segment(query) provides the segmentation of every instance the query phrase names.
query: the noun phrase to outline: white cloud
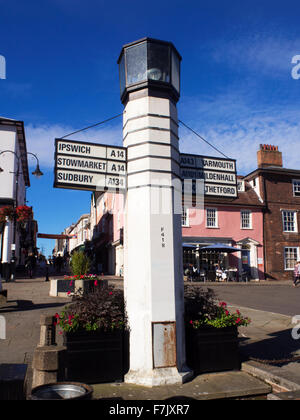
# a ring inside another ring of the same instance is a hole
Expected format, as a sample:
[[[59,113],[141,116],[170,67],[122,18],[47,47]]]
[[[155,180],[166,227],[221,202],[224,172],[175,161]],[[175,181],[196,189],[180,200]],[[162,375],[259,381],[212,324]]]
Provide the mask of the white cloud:
[[[222,95],[212,100],[205,100],[200,103],[196,100],[193,105],[191,99],[190,106],[197,118],[190,118],[188,122],[183,121],[230,158],[237,159],[237,169],[240,174],[249,173],[257,167],[257,152],[260,144],[271,144],[279,146],[279,150],[283,152],[283,163],[286,168],[300,169],[300,112],[296,106],[282,107],[271,105],[262,109],[249,104],[243,95]],[[180,152],[217,156],[222,156],[184,127],[180,126]]]
[[[210,53],[214,61],[221,65],[225,63],[235,70],[245,70],[245,74],[250,70],[275,78],[282,76],[289,77],[292,66],[291,61],[293,56],[300,53],[300,47],[299,38],[293,37],[289,38],[277,29],[270,34],[262,32],[255,32],[249,36],[240,37],[229,41],[224,41],[222,46],[218,43],[210,46],[208,53]]]

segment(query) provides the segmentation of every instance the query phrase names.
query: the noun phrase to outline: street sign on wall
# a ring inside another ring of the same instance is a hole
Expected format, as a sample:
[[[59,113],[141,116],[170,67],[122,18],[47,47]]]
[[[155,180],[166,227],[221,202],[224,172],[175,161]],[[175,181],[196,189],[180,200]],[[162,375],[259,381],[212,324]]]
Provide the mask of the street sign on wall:
[[[111,191],[116,192],[126,189],[127,157],[126,148],[116,146],[98,145],[100,144],[82,142],[71,140],[55,139],[55,174],[54,187],[60,188],[90,190],[91,191]]]
[[[185,154],[181,153],[180,158],[181,176],[183,180],[191,179],[192,180],[204,180],[204,195],[207,196],[224,197],[237,198],[237,192],[236,161],[232,159],[227,159],[204,156],[199,155]]]

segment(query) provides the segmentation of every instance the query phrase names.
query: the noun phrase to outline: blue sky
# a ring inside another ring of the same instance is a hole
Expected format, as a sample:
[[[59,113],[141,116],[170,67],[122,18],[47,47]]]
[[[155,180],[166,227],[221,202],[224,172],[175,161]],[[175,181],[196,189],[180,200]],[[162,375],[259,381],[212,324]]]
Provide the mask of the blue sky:
[[[38,153],[45,176],[38,180],[31,178],[31,186],[27,191],[28,204],[33,206],[39,225],[39,232],[58,233],[89,210],[90,192],[53,189],[54,138],[121,113],[123,108],[120,101],[117,59],[123,44],[148,36],[173,42],[182,56],[181,98],[178,104],[179,118],[197,131],[227,155],[237,160],[238,173],[245,174],[255,168],[257,151],[260,143],[276,144],[283,153],[284,166],[299,168],[300,124],[300,81],[291,77],[292,57],[300,53],[300,28],[299,21],[300,5],[295,1],[193,1],[144,1],[60,0],[27,1],[17,0],[0,0],[0,54],[6,58],[7,78],[0,81],[0,115],[25,121],[28,152]],[[72,137],[75,139],[110,144],[122,145],[122,127],[120,118],[104,126]],[[215,152],[184,128],[180,128],[181,151],[215,156]],[[48,254],[53,247],[53,241],[40,240],[39,245]]]

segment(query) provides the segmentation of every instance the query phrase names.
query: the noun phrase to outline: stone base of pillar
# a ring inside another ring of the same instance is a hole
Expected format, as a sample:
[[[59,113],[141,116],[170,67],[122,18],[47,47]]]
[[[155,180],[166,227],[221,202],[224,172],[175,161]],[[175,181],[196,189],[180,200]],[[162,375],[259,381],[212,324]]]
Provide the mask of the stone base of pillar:
[[[151,387],[165,385],[182,384],[193,378],[193,371],[187,370],[183,372],[178,372],[178,370],[175,366],[170,368],[160,368],[148,370],[143,370],[133,371],[131,370],[125,375],[124,382],[144,386]]]

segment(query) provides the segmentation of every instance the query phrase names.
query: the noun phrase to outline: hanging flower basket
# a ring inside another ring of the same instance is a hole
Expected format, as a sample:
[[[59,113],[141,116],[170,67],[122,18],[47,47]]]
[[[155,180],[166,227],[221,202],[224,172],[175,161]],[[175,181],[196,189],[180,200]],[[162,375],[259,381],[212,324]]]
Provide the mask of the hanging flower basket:
[[[0,223],[5,223],[8,217],[9,220],[13,220],[14,216],[14,208],[11,206],[4,206],[0,208]]]
[[[16,209],[16,214],[18,223],[19,222],[25,222],[32,219],[33,217],[32,207],[30,207],[25,205],[23,206],[18,206]]]

